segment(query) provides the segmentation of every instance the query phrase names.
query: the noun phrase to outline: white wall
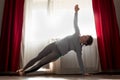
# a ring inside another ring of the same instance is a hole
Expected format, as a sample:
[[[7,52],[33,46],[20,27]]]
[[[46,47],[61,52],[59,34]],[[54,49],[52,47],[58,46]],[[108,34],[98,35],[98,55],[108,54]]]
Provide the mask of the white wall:
[[[2,21],[2,17],[3,13],[4,3],[5,0],[0,0],[0,36],[1,34],[1,26],[2,24],[1,25]]]

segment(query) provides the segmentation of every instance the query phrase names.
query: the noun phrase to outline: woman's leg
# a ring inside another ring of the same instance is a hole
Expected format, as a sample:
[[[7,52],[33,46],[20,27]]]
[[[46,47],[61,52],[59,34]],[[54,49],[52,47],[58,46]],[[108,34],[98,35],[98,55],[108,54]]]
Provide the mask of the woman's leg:
[[[41,59],[46,56],[50,53],[52,52],[52,47],[55,45],[52,44],[50,44],[44,48],[36,57],[29,61],[25,67],[24,66],[23,71],[35,64],[35,63]]]
[[[55,51],[52,52],[48,55],[43,58],[34,66],[28,70],[23,73],[28,73],[33,72],[37,70],[44,65],[49,63],[57,59],[61,56],[60,54],[55,52]]]

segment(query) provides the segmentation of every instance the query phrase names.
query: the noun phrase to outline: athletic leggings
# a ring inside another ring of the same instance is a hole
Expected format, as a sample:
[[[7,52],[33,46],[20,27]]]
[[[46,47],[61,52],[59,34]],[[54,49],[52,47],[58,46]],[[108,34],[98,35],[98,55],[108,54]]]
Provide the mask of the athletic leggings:
[[[28,64],[22,69],[26,72],[24,73],[28,73],[36,71],[44,65],[56,60],[57,59],[61,56],[61,54],[57,47],[55,43],[52,43],[50,44],[43,49],[37,56],[28,62]],[[31,68],[27,70],[25,69],[29,68],[30,66]],[[38,63],[35,65],[34,65],[37,61]],[[32,65],[34,67],[31,67]]]

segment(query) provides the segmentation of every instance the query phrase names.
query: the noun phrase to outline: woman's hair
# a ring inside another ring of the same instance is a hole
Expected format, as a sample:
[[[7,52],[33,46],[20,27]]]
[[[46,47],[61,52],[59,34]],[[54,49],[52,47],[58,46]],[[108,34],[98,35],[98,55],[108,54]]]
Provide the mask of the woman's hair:
[[[91,36],[89,36],[89,37],[85,44],[87,47],[87,45],[91,45],[93,41],[93,37]]]

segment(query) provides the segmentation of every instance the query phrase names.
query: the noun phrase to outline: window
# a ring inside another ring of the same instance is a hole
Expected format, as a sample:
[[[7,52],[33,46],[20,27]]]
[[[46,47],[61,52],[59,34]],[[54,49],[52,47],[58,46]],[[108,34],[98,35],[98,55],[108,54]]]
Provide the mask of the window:
[[[92,0],[26,0],[25,11],[25,25],[24,29],[25,33],[24,38],[24,43],[25,47],[24,51],[25,55],[24,64],[26,64],[29,60],[43,49],[43,46],[45,46],[51,42],[51,40],[54,40],[62,38],[68,35],[70,35],[74,33],[73,23],[74,13],[74,5],[77,4],[79,5],[80,9],[78,15],[79,13],[78,19],[78,23],[81,34],[81,35],[88,34],[89,34],[96,38],[96,33],[95,29],[93,13],[92,6]]]

